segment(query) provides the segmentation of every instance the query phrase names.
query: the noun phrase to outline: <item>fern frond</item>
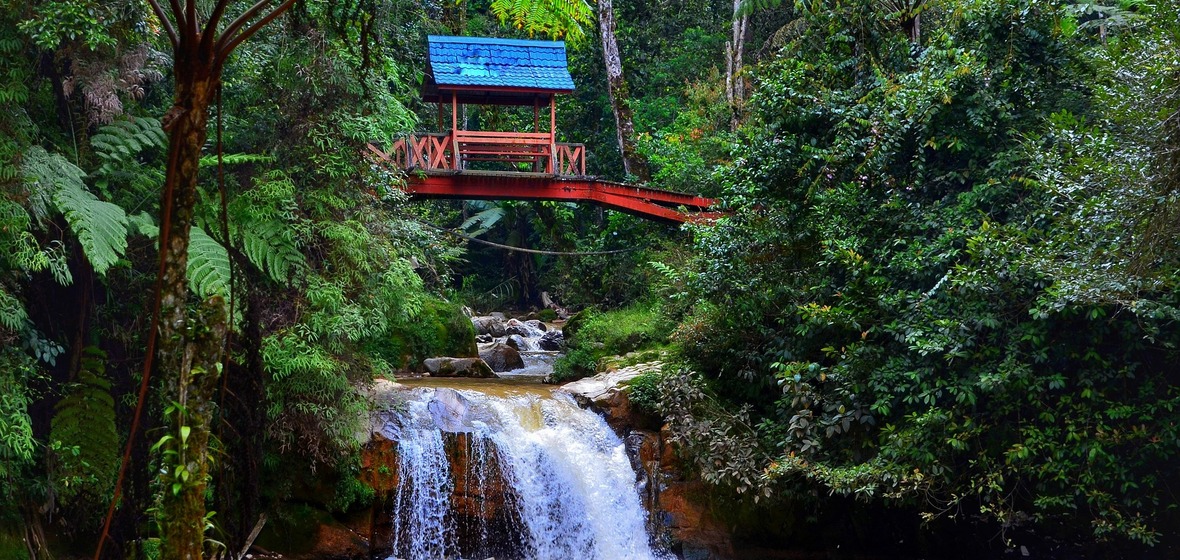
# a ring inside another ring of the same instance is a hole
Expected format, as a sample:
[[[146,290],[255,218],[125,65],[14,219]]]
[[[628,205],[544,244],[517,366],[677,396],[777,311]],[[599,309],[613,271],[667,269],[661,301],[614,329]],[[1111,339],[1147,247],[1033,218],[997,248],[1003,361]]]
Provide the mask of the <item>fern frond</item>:
[[[73,451],[68,453],[59,453],[53,469],[54,477],[64,482],[61,486],[63,496],[66,500],[83,494],[88,502],[103,499],[112,485],[118,466],[118,436],[115,425],[115,403],[110,393],[111,383],[107,378],[105,368],[106,354],[96,347],[90,346],[85,349],[75,383],[55,408],[56,412],[51,421],[50,439]]]
[[[191,230],[188,252],[188,261],[187,274],[189,278],[190,288],[203,299],[216,294],[227,295],[230,290],[230,269],[231,265],[228,254],[224,246],[207,234],[203,229],[194,226]]]
[[[127,245],[127,220],[125,211],[117,205],[100,200],[84,186],[83,179],[86,173],[57,154],[50,154],[40,147],[34,147],[29,150],[24,160],[25,171],[32,183],[31,190],[44,190],[52,184],[52,203],[63,214],[71,229],[77,237],[88,260],[99,275],[103,275],[125,252]]]
[[[490,9],[502,25],[508,25],[517,29],[523,29],[531,35],[544,35],[555,39],[565,38],[576,45],[586,38],[583,26],[593,21],[593,10],[585,0],[493,0]]]
[[[290,227],[282,222],[271,220],[243,226],[239,228],[243,251],[251,262],[276,282],[287,283],[293,274],[306,268],[306,262],[304,257]]]
[[[223,154],[222,161],[224,165],[238,165],[252,163],[266,163],[273,162],[275,158],[272,156],[261,154],[239,153],[234,153],[230,154]],[[212,167],[217,165],[218,162],[216,154],[201,157],[199,161],[200,166],[207,167]]]
[[[148,148],[166,149],[168,140],[166,134],[157,119],[142,117],[138,118],[119,120],[99,128],[99,133],[91,137],[91,144],[97,154],[104,162],[104,169],[109,169],[109,165],[126,161],[131,157]]]
[[[481,235],[489,230],[506,215],[506,209],[501,206],[493,206],[471,216],[460,225],[460,229],[467,231],[469,235],[474,236]]]

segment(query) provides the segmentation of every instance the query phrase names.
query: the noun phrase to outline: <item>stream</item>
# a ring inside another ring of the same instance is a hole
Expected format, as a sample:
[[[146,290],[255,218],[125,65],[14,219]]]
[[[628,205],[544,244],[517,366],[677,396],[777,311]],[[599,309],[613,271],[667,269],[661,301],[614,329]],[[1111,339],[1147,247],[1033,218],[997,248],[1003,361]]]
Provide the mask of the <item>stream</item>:
[[[385,415],[379,433],[396,444],[395,464],[387,465],[398,481],[387,502],[390,560],[494,559],[499,560],[598,559],[666,560],[675,557],[652,547],[646,528],[647,516],[637,492],[637,477],[622,441],[598,413],[580,408],[571,397],[539,382],[550,371],[558,353],[537,350],[535,340],[528,340],[529,349],[524,349],[525,367],[501,374],[499,379],[427,378],[404,380],[401,403]]]

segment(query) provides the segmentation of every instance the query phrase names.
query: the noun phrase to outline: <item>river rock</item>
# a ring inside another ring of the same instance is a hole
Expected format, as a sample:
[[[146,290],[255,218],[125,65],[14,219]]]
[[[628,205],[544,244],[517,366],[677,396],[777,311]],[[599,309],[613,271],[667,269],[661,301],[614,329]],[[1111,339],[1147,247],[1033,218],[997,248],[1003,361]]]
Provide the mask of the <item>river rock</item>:
[[[427,406],[435,425],[443,432],[461,432],[470,431],[471,427],[470,414],[471,416],[470,405],[466,397],[455,390],[447,388],[441,388],[436,390],[432,399]]]
[[[490,334],[481,334],[476,336],[475,340],[476,340],[477,344],[482,344],[494,342],[494,337]]]
[[[626,390],[626,385],[632,380],[642,374],[661,370],[663,363],[656,361],[629,367],[610,372],[603,373],[566,384],[559,389],[571,394],[583,406],[597,408],[605,414],[607,423],[617,431],[621,431],[650,424],[651,420],[632,406]]]
[[[464,358],[441,357],[425,359],[423,364],[429,374],[434,377],[457,377],[490,378],[496,377],[491,367],[480,358]]]
[[[527,337],[531,336],[532,332],[526,324],[516,319],[509,319],[504,325],[506,334],[510,336],[513,335],[518,335],[523,337]]]
[[[529,345],[525,337],[517,334],[510,334],[505,342],[508,345],[519,351],[525,351],[529,349]]]
[[[472,317],[471,319],[473,326],[477,335],[490,335],[493,337],[500,337],[505,336],[505,327],[502,318],[497,318],[493,316]]]
[[[548,332],[548,327],[545,323],[537,319],[532,319],[524,322],[525,325],[531,328],[541,332]]]
[[[479,351],[480,358],[488,364],[494,372],[505,372],[524,367],[523,359],[517,350],[506,344],[497,342],[492,344],[481,347]]]
[[[559,351],[563,349],[565,342],[563,332],[555,330],[546,332],[538,341],[538,345],[542,350],[551,351]]]

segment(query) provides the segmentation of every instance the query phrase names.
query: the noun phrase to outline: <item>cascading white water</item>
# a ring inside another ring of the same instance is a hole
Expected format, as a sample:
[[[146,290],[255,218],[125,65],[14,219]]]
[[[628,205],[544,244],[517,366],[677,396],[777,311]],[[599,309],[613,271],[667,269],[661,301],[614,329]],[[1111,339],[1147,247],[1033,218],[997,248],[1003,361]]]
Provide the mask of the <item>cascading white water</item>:
[[[599,559],[657,560],[672,557],[652,549],[645,528],[646,515],[636,491],[636,476],[626,455],[624,444],[598,415],[580,408],[566,396],[539,396],[539,392],[491,395],[476,390],[420,387],[408,390],[409,405],[386,425],[385,436],[397,442],[399,483],[391,514],[394,522],[393,557],[414,560],[494,557],[498,560]]]

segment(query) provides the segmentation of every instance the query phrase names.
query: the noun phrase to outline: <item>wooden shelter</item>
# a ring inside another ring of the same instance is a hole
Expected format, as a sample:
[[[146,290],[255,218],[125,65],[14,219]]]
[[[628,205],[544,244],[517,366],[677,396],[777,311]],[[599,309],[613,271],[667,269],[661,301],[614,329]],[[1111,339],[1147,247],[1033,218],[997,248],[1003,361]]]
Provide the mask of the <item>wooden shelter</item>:
[[[440,129],[446,129],[446,111],[450,109],[450,131],[412,135],[396,141],[388,152],[370,143],[368,149],[379,158],[408,173],[405,188],[413,198],[511,200],[544,200],[589,202],[652,219],[676,222],[714,219],[718,214],[707,211],[714,201],[699,196],[613,182],[586,176],[585,145],[556,142],[556,95],[572,93],[574,85],[567,66],[564,42],[442,36],[428,37],[428,65],[422,93],[424,100],[438,104]],[[460,129],[460,104],[534,106],[534,132],[471,131]],[[469,169],[471,162],[503,162],[516,165],[509,171]],[[541,129],[543,107],[548,106],[549,126],[546,132]],[[531,164],[531,169],[521,169],[521,164]]]
[[[565,43],[560,41],[517,40],[476,37],[428,36],[428,65],[422,92],[424,101],[438,103],[440,127],[444,127],[448,104],[450,111],[450,133],[421,135],[411,139],[411,162],[424,169],[464,169],[469,162],[478,161],[524,162],[533,164],[533,170],[556,174],[585,175],[585,147],[580,144],[560,144],[556,142],[556,95],[572,93],[574,85],[568,70]],[[496,132],[463,130],[460,126],[460,104],[534,106],[534,132]],[[541,131],[542,107],[547,107],[549,130]]]

